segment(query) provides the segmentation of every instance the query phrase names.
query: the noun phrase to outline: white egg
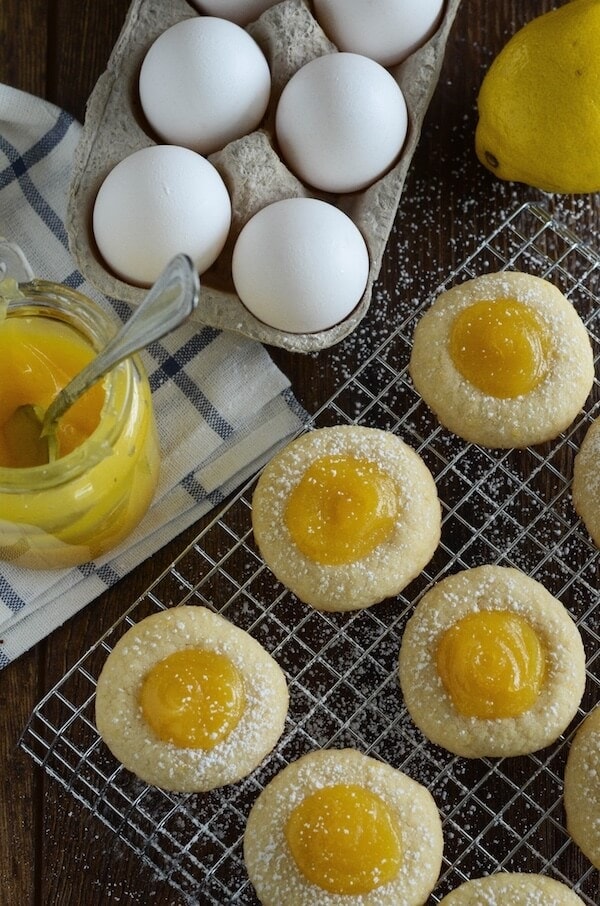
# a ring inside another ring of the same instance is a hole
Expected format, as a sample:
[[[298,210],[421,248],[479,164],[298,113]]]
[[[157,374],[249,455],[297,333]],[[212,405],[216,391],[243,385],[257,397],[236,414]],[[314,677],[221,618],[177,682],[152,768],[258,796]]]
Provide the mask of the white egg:
[[[189,149],[173,146],[159,145],[141,149],[121,160],[109,173],[101,185],[94,203],[92,223],[94,237],[101,256],[112,271],[127,282],[144,286],[152,284],[168,261],[178,253],[187,253],[201,274],[218,258],[227,238],[231,222],[231,202],[225,185],[217,170],[203,157]]]
[[[445,0],[313,0],[316,18],[324,31],[340,50],[363,54],[375,60],[384,66],[392,66],[402,61],[430,38],[439,24]]]
[[[251,132],[258,126],[265,113],[270,96],[271,80],[268,64],[258,45],[245,30],[236,24],[221,18],[199,16],[183,20],[161,33],[146,53],[139,75],[139,96],[143,112],[150,126],[163,141],[183,146],[207,155],[223,148],[226,144]]]
[[[256,19],[267,9],[281,1],[279,0],[191,0],[192,4],[202,13],[214,16],[218,16],[235,22],[240,25],[245,25]]]
[[[276,112],[276,135],[282,155],[287,165],[301,180],[322,191],[340,193],[363,190],[388,171],[398,158],[406,137],[408,123],[407,108],[401,89],[390,73],[379,64],[364,56],[351,53],[331,53],[314,59],[299,69],[287,83],[281,95]]]
[[[367,282],[369,270],[369,255],[363,236],[350,218],[336,207],[320,200],[308,198],[290,198],[270,204],[253,216],[243,228],[234,247],[232,273],[236,290],[242,302],[258,319],[274,328],[292,333],[312,333],[327,329],[346,318],[360,301]]]

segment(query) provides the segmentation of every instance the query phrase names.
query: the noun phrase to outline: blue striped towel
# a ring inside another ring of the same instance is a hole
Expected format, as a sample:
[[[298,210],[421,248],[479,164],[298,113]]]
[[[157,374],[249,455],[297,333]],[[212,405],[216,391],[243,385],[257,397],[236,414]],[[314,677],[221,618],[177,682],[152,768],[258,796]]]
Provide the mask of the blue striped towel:
[[[306,416],[292,394],[289,383],[259,343],[234,334],[187,324],[142,354],[151,384],[162,452],[162,471],[156,498],[147,516],[126,543],[100,560],[71,569],[55,571],[35,571],[0,562],[0,667],[6,666],[210,510],[260,468],[278,446],[300,428]],[[76,270],[69,253],[64,223],[72,157],[82,127],[66,113],[47,102],[0,84],[0,234],[21,248],[35,275],[78,289],[124,320],[130,312],[127,304],[101,296]]]

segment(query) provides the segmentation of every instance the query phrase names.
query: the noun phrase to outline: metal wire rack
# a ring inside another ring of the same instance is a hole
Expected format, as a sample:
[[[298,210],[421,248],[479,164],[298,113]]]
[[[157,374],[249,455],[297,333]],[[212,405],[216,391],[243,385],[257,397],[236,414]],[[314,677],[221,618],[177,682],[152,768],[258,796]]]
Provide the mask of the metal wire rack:
[[[280,768],[313,748],[352,746],[387,761],[428,786],[442,813],[445,841],[444,865],[432,904],[464,880],[501,870],[542,872],[570,885],[589,906],[600,902],[600,878],[566,833],[562,800],[562,776],[570,739],[586,712],[600,699],[600,610],[598,602],[599,555],[574,512],[569,494],[573,457],[599,405],[597,383],[585,412],[556,442],[527,450],[493,451],[466,444],[443,429],[417,395],[407,375],[412,331],[430,297],[421,308],[399,303],[399,322],[392,333],[316,414],[309,427],[348,423],[384,428],[399,434],[421,453],[435,477],[443,506],[442,543],[427,569],[397,598],[353,615],[319,613],[303,605],[275,581],[254,547],[250,521],[253,481],[247,485],[126,613],[37,705],[19,742],[29,755],[174,887],[185,904],[257,904],[245,872],[241,844],[247,814],[259,791]],[[566,605],[580,628],[586,650],[588,678],[583,704],[572,726],[553,746],[529,756],[496,760],[457,758],[427,742],[412,724],[403,705],[395,674],[402,629],[419,595],[446,573],[484,563],[515,566],[541,582]],[[291,705],[284,735],[268,760],[244,782],[208,794],[178,795],[148,787],[118,765],[97,735],[93,714],[96,678],[115,641],[135,622],[151,612],[181,603],[202,604],[218,611],[259,640],[287,671]],[[520,269],[551,280],[570,298],[588,327],[597,363],[600,352],[600,257],[541,208],[527,203],[500,225],[438,289],[490,270]]]

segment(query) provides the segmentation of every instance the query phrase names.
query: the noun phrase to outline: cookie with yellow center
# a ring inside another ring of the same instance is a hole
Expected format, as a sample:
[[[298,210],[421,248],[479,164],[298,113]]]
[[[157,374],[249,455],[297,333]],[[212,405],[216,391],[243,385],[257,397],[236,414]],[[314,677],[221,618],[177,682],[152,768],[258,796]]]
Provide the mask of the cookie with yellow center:
[[[562,882],[535,873],[510,873],[506,872],[466,881],[440,901],[440,906],[498,906],[534,906],[538,904],[545,906],[581,906],[583,900]]]
[[[567,818],[567,828],[570,834],[582,851],[596,868],[600,869],[600,705],[588,714],[578,729],[570,748],[565,771],[564,786],[564,801]]]
[[[404,629],[399,656],[399,678],[406,706],[415,724],[430,740],[456,754],[467,757],[515,756],[536,751],[555,741],[573,719],[583,695],[585,680],[585,655],[580,633],[565,607],[538,582],[515,569],[497,566],[481,566],[446,577],[424,595]]]
[[[117,759],[145,782],[173,791],[206,791],[238,780],[254,770],[275,745],[283,731],[288,706],[288,693],[284,674],[271,656],[250,635],[204,607],[182,606],[153,614],[131,627],[110,652],[99,677],[96,692],[96,723],[99,734]]]
[[[314,751],[304,756],[281,771],[260,794],[250,813],[244,838],[244,857],[250,879],[263,906],[350,906],[354,903],[365,906],[417,906],[424,903],[437,881],[441,866],[443,846],[441,821],[433,797],[422,785],[390,766],[352,749]]]
[[[278,579],[307,604],[326,611],[349,611],[366,607],[399,593],[429,562],[440,540],[441,510],[433,477],[419,455],[396,435],[379,429],[347,425],[318,429],[298,437],[271,460],[261,474],[252,500],[252,521],[255,538],[262,557]]]
[[[594,377],[593,354],[586,328],[570,301],[554,286],[544,279],[520,272],[500,272],[479,276],[441,294],[420,320],[415,330],[409,369],[415,387],[442,424],[465,440],[492,448],[518,448],[541,443],[555,438],[572,423],[590,392]]]

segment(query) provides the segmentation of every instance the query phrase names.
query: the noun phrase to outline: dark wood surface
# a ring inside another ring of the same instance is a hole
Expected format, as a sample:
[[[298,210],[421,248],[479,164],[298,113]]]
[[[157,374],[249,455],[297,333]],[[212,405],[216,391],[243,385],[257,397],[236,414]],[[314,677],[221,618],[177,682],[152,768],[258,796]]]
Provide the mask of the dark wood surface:
[[[272,350],[274,359],[289,377],[297,396],[311,411],[328,398],[341,381],[386,334],[394,320],[394,299],[401,293],[421,299],[464,258],[474,245],[525,199],[538,198],[589,241],[595,244],[600,217],[597,196],[548,197],[520,185],[500,184],[478,164],[473,151],[477,91],[484,73],[496,53],[516,27],[554,5],[548,0],[463,0],[449,42],[441,79],[431,103],[388,246],[370,315],[350,339],[326,352],[305,356]],[[173,559],[198,530],[194,527],[39,645],[0,673],[0,711],[2,723],[0,742],[0,903],[9,906],[91,906],[95,904],[177,904],[177,897],[167,885],[161,885],[131,852],[111,847],[106,832],[17,748],[19,736],[35,703]],[[0,7],[0,81],[49,99],[83,120],[87,97],[104,68],[125,17],[129,0],[50,0],[2,0]]]

